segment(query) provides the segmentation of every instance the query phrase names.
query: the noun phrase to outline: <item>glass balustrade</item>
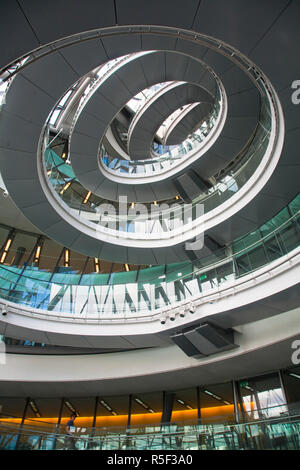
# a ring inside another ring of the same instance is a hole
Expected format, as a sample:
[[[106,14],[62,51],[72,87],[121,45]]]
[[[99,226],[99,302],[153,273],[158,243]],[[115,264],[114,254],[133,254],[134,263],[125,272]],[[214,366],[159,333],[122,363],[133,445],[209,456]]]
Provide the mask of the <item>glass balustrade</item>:
[[[290,413],[287,408],[286,411],[275,417],[240,423],[241,424],[229,423],[219,424],[209,423],[201,424],[200,419],[189,422],[163,423],[152,424],[148,426],[117,428],[97,428],[75,426],[74,434],[76,438],[75,448],[79,450],[230,450],[300,450],[300,412]],[[35,421],[26,419],[26,423],[17,425],[13,420],[0,419],[0,450],[66,450],[70,448],[68,438],[64,432],[65,425],[46,422],[41,419]]]
[[[201,149],[205,140],[221,119],[224,112],[224,106],[225,94],[218,81],[219,85],[216,89],[215,103],[212,111],[201,124],[199,128],[195,130],[179,145],[165,145],[159,144],[153,141],[153,157],[151,161],[147,160],[125,160],[108,154],[104,146],[101,144],[99,157],[100,165],[107,171],[114,175],[120,175],[125,178],[128,177],[142,177],[161,174],[177,166],[184,161],[187,161],[190,156]],[[154,86],[142,92],[143,96],[140,100],[140,104],[132,108],[135,112],[130,124],[138,117],[138,111],[142,109],[155,94],[159,93],[163,90],[171,86],[173,82],[166,82]],[[173,113],[161,126],[157,133],[160,138],[160,130],[168,126],[183,113],[186,107],[191,107],[191,105],[187,105]]]
[[[171,306],[175,308],[202,295],[226,287],[226,283],[230,283],[283,256],[299,246],[300,234],[300,194],[287,207],[256,230],[233,242],[231,246],[217,250],[209,256],[197,260],[193,263],[188,261],[169,265],[156,266],[138,271],[134,271],[106,274],[52,273],[29,266],[22,268],[0,265],[0,298],[19,304],[53,312],[60,312],[97,319],[107,315],[111,318],[128,317],[154,314],[159,309]]]
[[[153,150],[155,154],[151,160],[141,160],[135,161],[120,159],[116,157],[109,155],[102,144],[99,157],[100,159],[100,164],[113,175],[117,175],[130,178],[142,177],[161,174],[174,168],[184,161],[188,159],[190,155],[200,150],[203,144],[210,134],[214,127],[218,118],[221,107],[220,100],[216,105],[214,110],[210,117],[201,124],[201,126],[192,133],[179,145],[165,146],[153,143]]]
[[[263,99],[261,119],[258,125],[253,139],[249,142],[239,158],[239,162],[234,171],[230,171],[216,183],[214,187],[199,196],[190,204],[175,203],[167,207],[154,208],[153,213],[159,209],[162,219],[151,214],[147,211],[137,216],[134,210],[132,215],[120,216],[118,206],[113,206],[109,201],[109,215],[107,215],[107,207],[103,204],[103,200],[85,189],[76,178],[72,169],[68,163],[57,156],[53,150],[47,147],[44,153],[44,161],[49,183],[54,189],[63,203],[67,205],[69,212],[75,217],[98,225],[100,231],[106,234],[123,238],[140,238],[141,236],[155,239],[158,235],[168,237],[183,234],[199,224],[199,217],[218,207],[238,192],[249,180],[256,171],[264,156],[269,145],[271,132],[271,113],[269,100]]]

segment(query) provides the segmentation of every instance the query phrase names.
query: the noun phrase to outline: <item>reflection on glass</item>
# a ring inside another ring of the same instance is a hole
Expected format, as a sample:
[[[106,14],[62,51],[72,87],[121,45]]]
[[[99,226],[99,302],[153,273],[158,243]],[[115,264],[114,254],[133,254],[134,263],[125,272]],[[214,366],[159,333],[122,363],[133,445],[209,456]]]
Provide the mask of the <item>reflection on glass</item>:
[[[69,163],[58,156],[50,147],[46,146],[44,155],[45,169],[50,183],[63,203],[67,205],[70,212],[75,218],[79,217],[86,221],[97,224],[103,233],[126,238],[132,234],[143,235],[150,239],[157,236],[157,233],[162,234],[175,235],[191,229],[191,222],[196,223],[202,216],[197,209],[201,206],[206,214],[226,201],[242,188],[256,170],[262,159],[268,146],[270,137],[270,126],[266,128],[266,122],[260,122],[252,141],[248,145],[240,157],[239,164],[235,170],[228,173],[206,192],[197,197],[188,207],[176,202],[176,208],[172,207],[159,209],[163,215],[163,220],[154,221],[149,219],[149,213],[137,216],[119,216],[119,205],[113,206],[110,201],[106,201],[91,193],[87,201],[86,198],[87,191],[77,180]],[[164,165],[163,159],[144,164],[152,167],[156,173],[158,165]],[[186,145],[192,146],[198,131],[186,140]],[[265,100],[263,106],[267,108],[262,116],[269,115],[269,103]],[[172,160],[178,158],[174,155],[165,162],[169,165]],[[181,148],[186,154],[185,143],[181,147],[176,147],[176,151]],[[109,163],[109,158],[104,154],[105,161]],[[125,161],[128,169],[132,163]],[[109,217],[107,213],[107,204],[109,204]],[[137,168],[139,163],[132,164]],[[142,169],[145,165],[139,165]]]
[[[250,273],[296,248],[299,244],[299,232],[297,225],[300,218],[299,210],[295,211],[296,203],[299,207],[300,199],[298,195],[291,203],[294,209],[294,214],[282,223],[283,218],[278,214],[272,219],[269,225],[278,227],[272,232],[268,231],[266,237],[260,228],[234,242],[232,246],[220,249],[213,254],[200,260],[201,267],[197,267],[188,261],[164,266],[157,266],[137,271],[114,273],[110,276],[106,274],[75,274],[71,268],[64,268],[65,272],[50,273],[29,265],[25,269],[15,266],[0,265],[0,294],[3,299],[40,309],[77,315],[87,315],[97,318],[103,315],[136,317],[148,314],[160,308],[171,306],[187,309],[190,302],[226,283]]]
[[[279,375],[277,374],[272,374],[272,375],[249,379],[250,380],[244,380],[240,382],[240,387],[243,404],[243,412],[249,421],[257,419],[262,420],[283,415],[287,413],[287,404],[280,384]]]

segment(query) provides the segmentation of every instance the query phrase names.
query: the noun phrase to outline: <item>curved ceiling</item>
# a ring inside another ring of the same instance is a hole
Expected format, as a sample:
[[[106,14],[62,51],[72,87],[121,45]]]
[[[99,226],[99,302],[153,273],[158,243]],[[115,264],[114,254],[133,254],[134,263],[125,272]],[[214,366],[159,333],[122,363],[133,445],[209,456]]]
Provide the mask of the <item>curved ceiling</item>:
[[[140,34],[137,26],[131,26],[131,35],[124,36],[121,46],[117,37],[101,38],[101,32],[98,37],[68,46],[33,63],[16,77],[12,93],[8,95],[9,107],[4,107],[0,116],[0,163],[9,191],[25,216],[35,223],[34,214],[48,211],[48,202],[41,187],[37,185],[36,152],[41,128],[51,109],[66,89],[66,77],[70,85],[101,62],[120,55],[122,51],[133,52],[137,50],[158,50],[162,39],[151,33],[152,25],[161,25],[193,32],[196,40],[197,32],[210,36],[232,46],[260,68],[273,85],[283,108],[286,132],[280,159],[271,177],[258,194],[236,214],[209,230],[209,235],[222,244],[253,229],[274,215],[294,197],[299,189],[299,161],[300,117],[299,108],[291,101],[291,84],[299,75],[300,32],[299,27],[300,5],[297,0],[242,1],[238,0],[190,0],[188,4],[175,0],[145,2],[141,10],[139,0],[86,0],[83,16],[81,0],[68,0],[37,3],[30,0],[12,0],[0,4],[1,17],[5,19],[0,30],[0,42],[7,45],[0,52],[0,63],[2,68],[34,49],[37,55],[40,47],[79,33],[123,25],[149,25],[147,35]],[[105,393],[115,394],[162,389],[176,389],[181,382],[186,386],[221,382],[230,378],[237,379],[271,370],[289,365],[291,361],[290,346],[298,330],[298,325],[296,316],[278,318],[276,334],[271,330],[269,317],[257,329],[249,327],[249,342],[242,353],[235,351],[219,361],[214,359],[203,365],[185,357],[174,347],[158,348],[140,357],[142,362],[140,370],[144,372],[148,360],[151,368],[155,362],[158,369],[150,374],[140,373],[133,365],[128,375],[128,366],[135,352],[122,353],[124,377],[95,376],[99,369],[99,356],[90,357],[90,369],[86,370],[87,356],[83,356],[80,369],[85,376],[78,388],[78,374],[66,380],[66,370],[73,370],[72,360],[54,362],[58,369],[49,362],[46,368],[44,358],[12,356],[1,384],[2,394],[17,396],[37,395],[42,396],[76,396],[98,394],[99,388]],[[211,51],[179,32],[176,38],[165,32],[163,48],[204,59],[216,68],[232,104],[230,112],[238,134],[246,121],[238,109],[244,99],[257,110],[257,94],[252,83],[247,83],[244,73],[232,74],[234,68],[227,67],[228,62],[215,51]],[[100,257],[101,247],[96,248],[84,234],[79,237],[60,221],[55,211],[50,209],[38,228],[55,238],[59,233],[61,243],[71,248],[93,253]],[[148,185],[146,197],[140,188],[132,188],[131,200],[160,200],[176,194],[171,182],[167,181],[162,185]],[[228,127],[229,135],[209,157],[209,164],[221,169],[226,151],[231,155],[230,144],[237,144]],[[134,256],[137,261],[165,263],[163,250],[153,250],[154,257],[138,250],[128,248],[125,257]],[[277,312],[285,307],[287,299],[271,298],[269,303],[262,302],[258,311],[255,306],[253,314]],[[124,255],[117,245],[104,255],[119,258]],[[25,378],[28,369],[44,372],[44,376]],[[110,182],[103,182],[102,191],[119,191]],[[163,358],[173,361],[173,367],[162,371]],[[111,373],[110,364],[117,365],[115,357],[105,370]],[[256,343],[256,335],[260,335],[261,343]],[[74,370],[78,371],[78,356]],[[297,292],[292,298],[298,302]],[[236,321],[241,312],[236,311]],[[50,373],[53,382],[48,382]],[[88,374],[91,369],[94,376]]]
[[[111,1],[89,1],[89,11],[83,20],[76,13],[79,4],[73,7],[74,14],[66,26],[50,20],[58,16],[56,8],[60,9],[60,17],[68,12],[68,1],[62,6],[55,1],[36,10],[29,0],[2,6],[4,15],[12,20],[10,31],[18,30],[18,35],[13,33],[10,46],[1,57],[3,66],[15,59],[44,44],[77,33],[115,25],[117,16],[117,24],[157,24],[157,10],[160,24],[193,30],[209,37],[217,37],[220,44],[220,50],[206,47],[183,31],[175,37],[166,28],[163,38],[158,35],[154,25],[146,32],[141,28],[131,29],[131,34],[124,35],[121,42],[116,35],[98,37],[65,47],[30,64],[16,76],[1,117],[2,130],[0,136],[2,171],[10,193],[25,215],[37,225],[33,214],[47,210],[47,221],[40,223],[39,228],[54,238],[63,231],[59,242],[73,249],[79,249],[100,257],[102,249],[93,247],[90,239],[83,234],[79,237],[60,222],[55,211],[48,210],[48,203],[41,187],[37,184],[37,169],[33,167],[41,128],[51,108],[66,89],[66,85],[71,84],[102,61],[139,50],[157,50],[161,48],[197,58],[208,64],[219,76],[232,103],[229,107],[229,117],[224,128],[225,141],[218,139],[216,146],[207,157],[210,164],[219,166],[225,154],[232,156],[233,145],[237,145],[238,140],[232,132],[242,135],[244,126],[257,112],[257,91],[247,76],[238,66],[238,58],[224,56],[223,41],[248,57],[265,73],[275,88],[284,110],[286,133],[280,161],[269,180],[257,196],[236,214],[209,230],[209,235],[222,244],[250,230],[279,210],[295,195],[298,184],[297,170],[299,165],[296,149],[299,129],[299,116],[290,98],[290,85],[297,73],[297,63],[294,59],[299,42],[297,38],[299,34],[295,20],[299,12],[299,6],[296,1],[278,1],[262,5],[257,1],[241,4],[235,0],[225,6],[220,0],[193,2],[183,13],[181,1],[165,2],[161,5],[154,1],[141,12],[135,9],[135,0],[130,1],[126,6],[117,1],[115,10]],[[160,200],[171,193],[167,182],[158,194],[152,185],[147,186],[150,200]],[[130,248],[123,255],[117,246],[102,254],[107,258],[126,259],[130,258]],[[111,183],[103,182],[103,190],[111,188]],[[135,189],[136,197],[142,197],[142,189]],[[241,114],[241,110],[247,105],[247,114]],[[271,52],[275,48],[278,53],[275,58]],[[94,170],[88,169],[91,178]],[[0,34],[7,34],[4,27]],[[204,169],[200,176],[207,176]],[[290,185],[281,183],[288,180]],[[96,20],[101,12],[101,20]],[[172,15],[167,14],[171,8]]]
[[[0,365],[1,374],[4,379],[1,383],[2,394],[15,397],[20,396],[86,396],[97,395],[100,389],[102,394],[117,395],[133,392],[137,393],[161,390],[177,390],[179,382],[187,388],[192,386],[226,382],[229,378],[240,379],[266,372],[274,369],[274,362],[278,368],[284,368],[291,365],[290,347],[299,330],[297,319],[299,308],[294,311],[286,313],[273,319],[263,320],[244,326],[242,335],[237,335],[237,340],[241,347],[235,350],[200,360],[189,358],[175,346],[145,350],[106,354],[100,356],[96,354],[77,356],[35,356],[9,354],[7,364]],[[262,329],[268,330],[269,334],[265,337],[260,334]],[[70,372],[66,378],[66,370]],[[77,386],[80,379],[80,387]]]

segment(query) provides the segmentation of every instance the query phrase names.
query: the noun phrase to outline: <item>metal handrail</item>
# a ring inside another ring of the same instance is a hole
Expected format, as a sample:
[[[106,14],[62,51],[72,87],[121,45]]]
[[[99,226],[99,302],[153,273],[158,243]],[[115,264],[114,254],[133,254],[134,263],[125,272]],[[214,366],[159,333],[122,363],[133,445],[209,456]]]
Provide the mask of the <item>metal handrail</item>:
[[[275,416],[264,419],[259,419],[241,423],[222,422],[218,423],[201,423],[199,419],[192,421],[157,423],[146,424],[139,427],[130,426],[118,427],[84,427],[84,434],[79,434],[82,427],[74,425],[79,429],[78,433],[74,432],[74,437],[78,439],[84,438],[85,442],[93,442],[99,438],[107,438],[112,439],[122,437],[131,439],[155,437],[188,436],[197,436],[205,434],[210,435],[233,430],[240,434],[246,432],[253,426],[265,429],[265,426],[271,425],[290,424],[300,423],[300,413],[290,414],[288,413],[284,416]],[[54,439],[64,439],[70,436],[64,432],[57,431],[57,425],[53,423],[53,430],[44,430],[36,426],[29,427],[28,424],[23,424],[21,429],[14,424],[3,424],[0,417],[0,437],[3,433],[29,437],[34,436]],[[288,407],[287,403],[279,406],[284,406]],[[153,430],[146,431],[147,427]]]
[[[176,279],[179,280],[187,278],[192,275],[196,277],[209,269],[209,270],[214,269],[214,267],[220,266],[220,263],[225,264],[231,261],[252,249],[256,247],[261,245],[266,239],[270,238],[275,235],[280,231],[287,225],[300,216],[300,210],[299,210],[280,225],[266,235],[260,238],[260,239],[244,248],[241,250],[229,255],[221,260],[222,261],[213,262],[200,268],[192,273],[186,274]],[[56,281],[55,282],[51,281],[43,280],[30,276],[25,275],[27,274],[22,274],[22,277],[28,279],[37,281],[41,283],[50,284],[52,283],[56,285],[65,285],[67,284]],[[2,269],[11,273],[8,266],[2,265],[0,268],[0,273]],[[0,279],[8,280],[5,278],[0,275]],[[218,255],[218,252],[215,252],[216,256]],[[69,284],[75,286],[77,284]],[[255,268],[251,273],[256,270]]]

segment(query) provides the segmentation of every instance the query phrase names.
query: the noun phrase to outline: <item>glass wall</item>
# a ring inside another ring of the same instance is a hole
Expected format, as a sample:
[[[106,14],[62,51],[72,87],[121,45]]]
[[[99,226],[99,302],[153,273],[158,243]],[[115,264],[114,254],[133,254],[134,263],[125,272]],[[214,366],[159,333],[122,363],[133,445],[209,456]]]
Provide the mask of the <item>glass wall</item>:
[[[199,415],[198,410],[198,392],[197,388],[193,388],[189,389],[185,389],[174,392],[173,402],[173,406],[171,418],[171,423],[178,424],[185,422],[187,423],[192,422],[197,423]]]
[[[299,427],[300,381],[300,366],[285,370],[225,383],[181,389],[174,391],[162,391],[131,395],[59,398],[22,398],[0,397],[0,449],[65,449],[67,445],[66,440],[66,426],[71,414],[75,412],[77,416],[73,431],[77,437],[76,448],[81,449],[191,449],[278,448],[298,448],[300,444],[298,436]]]
[[[252,272],[260,267],[265,266],[298,247],[300,235],[300,194],[288,206],[258,229],[239,239],[226,249],[222,248],[211,255],[194,263],[184,262],[133,271],[105,274],[75,274],[72,268],[57,267],[66,271],[46,272],[34,266],[19,267],[0,263],[0,298],[35,308],[79,315],[89,315],[92,319],[100,318],[104,315],[146,315],[161,308],[182,307],[186,308],[189,302],[199,296]],[[74,259],[71,253],[70,260]]]
[[[284,389],[282,388],[279,373],[275,373],[269,375],[246,379],[239,382],[238,384],[239,390],[240,412],[244,421],[262,420],[267,418],[280,417],[288,412]]]
[[[300,366],[297,366],[281,372],[281,376],[282,382],[285,392],[286,397],[288,404],[288,409],[290,414],[297,413],[300,408]]]
[[[201,421],[202,424],[224,423],[229,424],[235,422],[235,416],[233,392],[232,383],[225,383],[223,384],[215,384],[205,387],[201,387],[200,392]]]

